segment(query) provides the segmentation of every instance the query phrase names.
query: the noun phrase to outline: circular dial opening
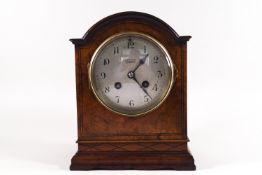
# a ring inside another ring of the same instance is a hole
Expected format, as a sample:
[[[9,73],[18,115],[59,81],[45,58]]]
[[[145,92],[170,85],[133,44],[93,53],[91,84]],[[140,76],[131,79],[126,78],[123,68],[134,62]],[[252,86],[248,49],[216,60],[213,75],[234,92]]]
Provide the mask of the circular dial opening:
[[[130,33],[123,33],[112,36],[102,43],[95,52],[91,60],[89,76],[92,88],[95,95],[102,104],[113,112],[128,116],[137,116],[151,111],[159,106],[166,98],[171,88],[173,81],[173,65],[168,53],[162,45],[156,40],[145,34],[129,32]]]

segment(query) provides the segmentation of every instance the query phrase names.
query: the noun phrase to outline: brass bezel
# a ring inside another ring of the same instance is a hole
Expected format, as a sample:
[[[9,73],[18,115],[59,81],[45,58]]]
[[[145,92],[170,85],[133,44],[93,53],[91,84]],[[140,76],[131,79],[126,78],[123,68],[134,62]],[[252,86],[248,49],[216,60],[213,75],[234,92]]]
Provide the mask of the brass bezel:
[[[153,37],[143,33],[135,32],[122,32],[111,36],[112,37],[107,38],[104,42],[101,43],[92,56],[90,63],[87,64],[89,81],[91,88],[95,96],[100,103],[109,110],[113,112],[124,116],[131,117],[135,117],[140,116],[147,113],[151,112],[156,109],[165,101],[169,94],[171,90],[177,76],[177,70],[174,64],[173,63],[171,58],[168,52],[162,44],[154,38]],[[97,94],[93,84],[93,78],[92,80],[93,74],[92,75],[93,70],[93,66],[96,58],[100,50],[109,42],[113,39],[119,37],[124,36],[126,35],[137,35],[143,37],[150,40],[156,44],[164,53],[165,55],[165,57],[168,63],[168,67],[171,69],[171,77],[169,81],[169,85],[168,89],[164,95],[159,99],[161,99],[159,103],[148,110],[144,112],[142,112],[135,114],[129,114],[123,113],[113,109],[105,104],[103,101]],[[176,71],[176,76],[174,76],[174,71]]]

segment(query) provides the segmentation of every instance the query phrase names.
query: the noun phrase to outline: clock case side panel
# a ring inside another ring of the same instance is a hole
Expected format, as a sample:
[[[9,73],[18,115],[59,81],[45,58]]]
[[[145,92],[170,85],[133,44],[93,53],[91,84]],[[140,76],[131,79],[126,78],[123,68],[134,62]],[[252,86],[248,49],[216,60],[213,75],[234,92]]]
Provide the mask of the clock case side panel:
[[[183,134],[184,132],[185,137],[187,137],[187,43],[183,43],[185,44],[181,44],[181,74],[182,82],[181,80],[182,86],[182,110],[183,120],[184,129]]]
[[[77,127],[78,139],[81,134],[83,129],[83,118],[82,113],[83,115],[82,108],[83,110],[82,103],[83,105],[82,98],[82,89],[81,78],[82,80],[81,67],[80,68],[81,62],[80,63],[81,54],[81,50],[76,45],[75,48],[75,68],[76,86],[76,93],[77,111]]]

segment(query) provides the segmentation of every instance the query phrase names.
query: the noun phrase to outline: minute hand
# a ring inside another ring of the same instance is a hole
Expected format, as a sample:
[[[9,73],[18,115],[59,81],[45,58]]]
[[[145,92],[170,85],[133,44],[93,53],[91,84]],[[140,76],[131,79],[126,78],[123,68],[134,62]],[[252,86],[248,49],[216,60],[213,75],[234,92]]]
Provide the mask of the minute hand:
[[[147,58],[149,54],[147,54],[147,56],[146,54],[142,60],[141,58],[138,64],[134,69],[132,72],[135,72],[141,65],[145,63],[146,59]]]
[[[148,93],[146,89],[144,89],[142,85],[137,81],[136,77],[131,78],[137,83],[147,96],[151,99],[153,98],[148,94]]]

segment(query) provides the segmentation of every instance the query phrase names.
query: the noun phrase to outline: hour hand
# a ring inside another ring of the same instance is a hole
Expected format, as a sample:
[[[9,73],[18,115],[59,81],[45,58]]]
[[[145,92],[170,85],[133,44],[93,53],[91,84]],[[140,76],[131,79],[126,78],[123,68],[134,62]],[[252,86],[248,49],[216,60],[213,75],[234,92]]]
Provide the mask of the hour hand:
[[[149,54],[146,54],[141,60],[140,58],[138,65],[134,68],[133,72],[135,72],[141,65],[145,63],[146,59],[147,58]]]

